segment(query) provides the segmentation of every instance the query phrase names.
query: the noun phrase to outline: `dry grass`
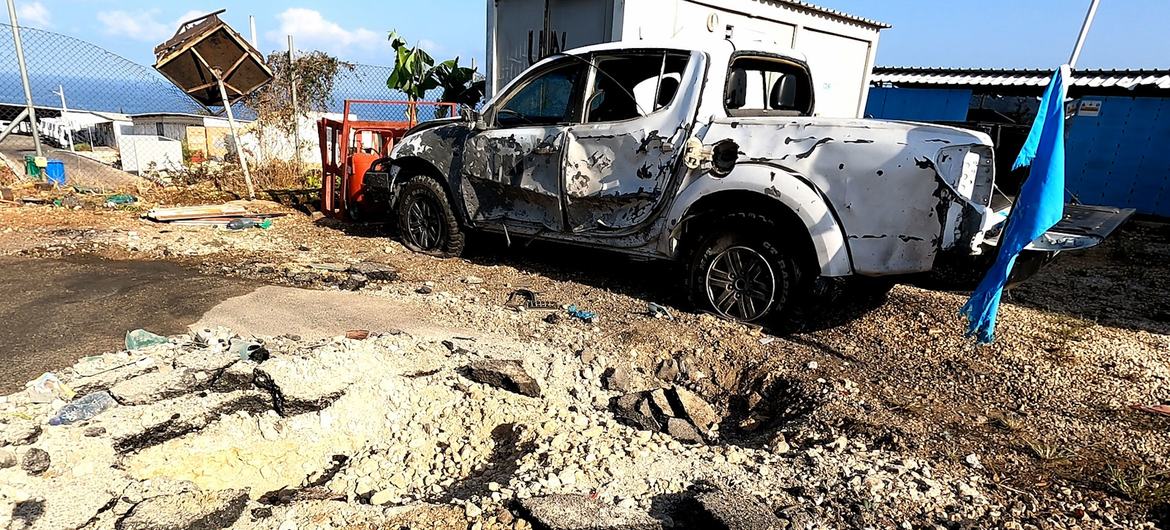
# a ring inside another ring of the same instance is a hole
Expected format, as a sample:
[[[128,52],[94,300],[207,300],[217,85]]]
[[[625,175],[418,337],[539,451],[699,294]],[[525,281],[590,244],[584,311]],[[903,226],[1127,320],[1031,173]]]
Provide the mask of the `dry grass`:
[[[1170,501],[1170,477],[1164,472],[1155,472],[1144,466],[1122,466],[1108,465],[1105,471],[1105,480],[1109,487],[1116,493],[1133,501],[1145,504],[1152,504]]]

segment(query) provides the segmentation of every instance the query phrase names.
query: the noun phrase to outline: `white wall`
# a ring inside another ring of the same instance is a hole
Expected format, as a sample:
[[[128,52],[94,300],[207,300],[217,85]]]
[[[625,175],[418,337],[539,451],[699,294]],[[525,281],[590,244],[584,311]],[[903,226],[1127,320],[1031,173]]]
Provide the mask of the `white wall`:
[[[119,139],[119,150],[123,171],[135,173],[148,172],[152,167],[156,170],[174,171],[183,168],[182,146],[180,141],[168,138],[151,135],[122,135]]]

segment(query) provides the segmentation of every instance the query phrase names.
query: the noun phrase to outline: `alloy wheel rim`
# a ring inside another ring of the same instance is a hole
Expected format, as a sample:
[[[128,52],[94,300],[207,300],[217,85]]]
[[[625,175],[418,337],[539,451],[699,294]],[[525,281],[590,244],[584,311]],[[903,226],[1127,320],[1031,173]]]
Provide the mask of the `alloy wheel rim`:
[[[706,284],[707,294],[712,307],[724,317],[743,322],[751,322],[759,319],[766,315],[775,302],[776,288],[776,279],[773,267],[765,257],[755,250],[748,247],[736,246],[724,250],[712,260],[706,272]]]
[[[407,231],[413,243],[423,250],[432,250],[438,247],[443,231],[442,222],[437,205],[429,198],[418,196],[410,204],[407,217]]]

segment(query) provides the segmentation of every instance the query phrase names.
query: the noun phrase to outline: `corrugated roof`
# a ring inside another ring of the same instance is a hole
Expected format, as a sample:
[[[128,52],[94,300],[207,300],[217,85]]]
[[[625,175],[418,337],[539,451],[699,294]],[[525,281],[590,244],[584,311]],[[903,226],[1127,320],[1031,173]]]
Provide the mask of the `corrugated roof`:
[[[967,69],[904,67],[876,67],[871,78],[874,84],[957,86],[1045,87],[1052,76],[1054,71],[1039,69]],[[1074,71],[1071,86],[1089,88],[1116,88],[1129,89],[1138,87],[1170,90],[1170,70],[1127,70],[1081,69]]]
[[[769,0],[775,3],[791,5],[831,16],[882,29],[887,29],[892,27],[890,24],[854,15],[841,11],[816,5],[802,0]]]

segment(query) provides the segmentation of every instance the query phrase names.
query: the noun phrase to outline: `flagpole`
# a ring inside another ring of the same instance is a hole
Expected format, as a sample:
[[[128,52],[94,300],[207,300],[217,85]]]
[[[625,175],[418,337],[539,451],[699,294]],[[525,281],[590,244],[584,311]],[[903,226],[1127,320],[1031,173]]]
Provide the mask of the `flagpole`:
[[[1069,60],[1069,64],[1071,68],[1075,69],[1088,33],[1093,22],[1100,0],[1092,0],[1084,21],[1079,35]]]

